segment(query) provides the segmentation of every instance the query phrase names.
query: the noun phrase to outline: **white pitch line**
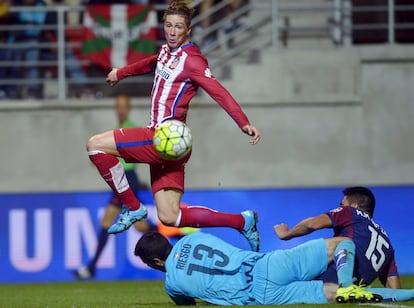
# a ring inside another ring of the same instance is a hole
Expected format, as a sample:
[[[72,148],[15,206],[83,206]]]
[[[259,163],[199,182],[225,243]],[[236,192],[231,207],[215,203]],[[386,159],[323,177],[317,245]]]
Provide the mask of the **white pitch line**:
[[[378,303],[361,303],[358,305],[368,305],[372,306],[381,307],[398,308],[409,308],[414,306],[401,305],[399,304]]]

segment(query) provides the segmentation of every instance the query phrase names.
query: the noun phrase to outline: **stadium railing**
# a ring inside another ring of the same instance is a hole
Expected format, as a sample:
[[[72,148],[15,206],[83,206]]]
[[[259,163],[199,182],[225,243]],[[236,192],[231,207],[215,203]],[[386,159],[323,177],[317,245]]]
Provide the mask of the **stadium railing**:
[[[310,1],[296,0],[276,0],[248,1],[237,10],[229,13],[225,9],[233,0],[222,0],[204,12],[199,11],[201,0],[193,1],[198,13],[193,20],[193,40],[198,43],[204,53],[209,59],[211,68],[222,68],[224,64],[234,61],[253,61],[261,48],[272,48],[279,49],[297,46],[308,48],[314,44],[320,45],[322,41],[326,46],[352,46],[358,44],[398,44],[414,42],[414,5],[403,5],[397,0],[385,0],[379,5],[364,5],[365,2],[356,0],[314,0]],[[69,90],[73,86],[79,84],[79,80],[68,76],[67,71],[73,62],[65,58],[65,48],[79,48],[81,42],[71,42],[67,36],[68,32],[82,32],[83,27],[81,23],[75,24],[66,22],[69,14],[75,12],[81,15],[84,10],[84,6],[63,6],[29,7],[9,6],[9,12],[54,11],[58,17],[56,25],[16,25],[6,24],[0,25],[0,33],[6,36],[11,31],[28,29],[53,30],[57,32],[57,42],[19,43],[10,43],[0,42],[0,50],[15,50],[24,48],[57,49],[57,59],[41,59],[35,62],[25,61],[9,61],[0,58],[0,71],[14,67],[23,68],[33,66],[38,67],[42,73],[38,81],[44,86],[51,82],[55,88],[54,94],[45,96],[45,98],[64,100],[72,95]],[[88,68],[87,84],[93,88],[99,86],[107,72],[95,72],[90,61],[80,60],[81,65]],[[28,80],[22,77],[11,78],[7,74],[0,79],[0,88],[6,85],[17,85],[21,92],[28,84]],[[124,83],[151,83],[152,76],[131,77]],[[204,18],[210,18],[214,21],[204,30],[201,25]],[[160,18],[166,5],[153,5]],[[156,42],[158,46],[163,42],[161,34]],[[162,25],[159,19],[158,32],[162,34]],[[204,39],[214,34],[215,39],[208,41]],[[228,31],[229,24],[236,25]]]

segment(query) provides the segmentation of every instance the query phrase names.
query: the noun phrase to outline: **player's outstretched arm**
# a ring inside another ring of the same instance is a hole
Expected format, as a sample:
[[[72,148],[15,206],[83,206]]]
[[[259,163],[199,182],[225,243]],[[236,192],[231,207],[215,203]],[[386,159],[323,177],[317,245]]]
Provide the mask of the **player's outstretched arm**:
[[[289,230],[288,226],[285,224],[278,224],[274,226],[274,230],[277,236],[282,240],[289,240],[289,239],[305,235],[311,233],[316,230],[332,227],[332,223],[328,215],[322,213],[322,215],[305,219],[300,222]]]
[[[286,240],[288,239],[288,235],[289,231],[288,225],[284,223],[282,223],[274,225],[274,231],[276,235],[277,235],[279,239]]]
[[[106,81],[110,86],[114,86],[121,80],[127,77],[136,75],[140,75],[148,73],[154,70],[157,62],[157,55],[152,55],[134,63],[128,65],[121,68],[113,68],[107,76]]]
[[[259,130],[255,127],[249,124],[250,125],[245,125],[242,130],[244,130],[242,131],[253,138],[250,139],[250,143],[253,145],[254,145],[259,142],[259,141],[261,137]]]

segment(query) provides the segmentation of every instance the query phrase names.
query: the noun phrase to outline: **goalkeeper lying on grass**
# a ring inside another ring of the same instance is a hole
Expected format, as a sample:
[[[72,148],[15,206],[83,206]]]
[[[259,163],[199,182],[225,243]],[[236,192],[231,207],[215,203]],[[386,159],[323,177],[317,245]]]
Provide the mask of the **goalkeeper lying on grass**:
[[[354,285],[343,285],[340,289],[338,284],[313,280],[326,270],[329,263],[333,262],[336,253],[347,251],[343,258],[338,258],[338,278],[339,284],[348,281],[354,265],[355,245],[349,238],[340,237],[312,240],[289,250],[277,250],[266,253],[261,253],[239,249],[210,234],[199,232],[185,236],[173,246],[159,232],[146,232],[137,243],[134,254],[150,267],[166,272],[165,289],[177,305],[195,305],[195,299],[200,299],[209,303],[221,305],[270,305],[293,304],[322,304],[336,301],[345,302],[360,302],[399,301],[414,299],[414,290],[390,289],[383,288],[367,289]]]

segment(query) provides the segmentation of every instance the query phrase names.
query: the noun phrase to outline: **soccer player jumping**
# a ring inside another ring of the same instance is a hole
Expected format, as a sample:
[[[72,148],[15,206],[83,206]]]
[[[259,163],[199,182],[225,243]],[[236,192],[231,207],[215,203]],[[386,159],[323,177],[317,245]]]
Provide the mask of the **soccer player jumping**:
[[[189,39],[191,31],[191,20],[194,10],[187,5],[192,1],[172,0],[166,10],[163,18],[166,43],[159,49],[158,54],[121,68],[113,68],[107,77],[107,81],[112,87],[128,76],[144,74],[155,71],[151,100],[150,122],[147,128],[126,128],[105,132],[92,137],[87,144],[88,155],[103,178],[122,201],[124,208],[117,222],[109,228],[108,233],[117,233],[127,230],[133,223],[147,217],[147,210],[136,197],[130,188],[122,166],[116,156],[124,158],[128,162],[146,163],[150,165],[151,185],[159,219],[163,224],[178,227],[231,227],[241,232],[248,240],[252,250],[259,251],[259,235],[256,227],[257,213],[251,210],[236,214],[221,213],[204,207],[190,207],[180,210],[180,203],[184,188],[184,166],[190,157],[191,153],[179,160],[174,161],[163,159],[155,150],[152,143],[154,133],[157,126],[168,119],[176,119],[185,123],[190,102],[200,86],[223,108],[238,125],[242,132],[250,136],[250,143],[254,145],[260,140],[259,130],[250,123],[246,115],[232,96],[211,74],[207,61],[200,51]]]

